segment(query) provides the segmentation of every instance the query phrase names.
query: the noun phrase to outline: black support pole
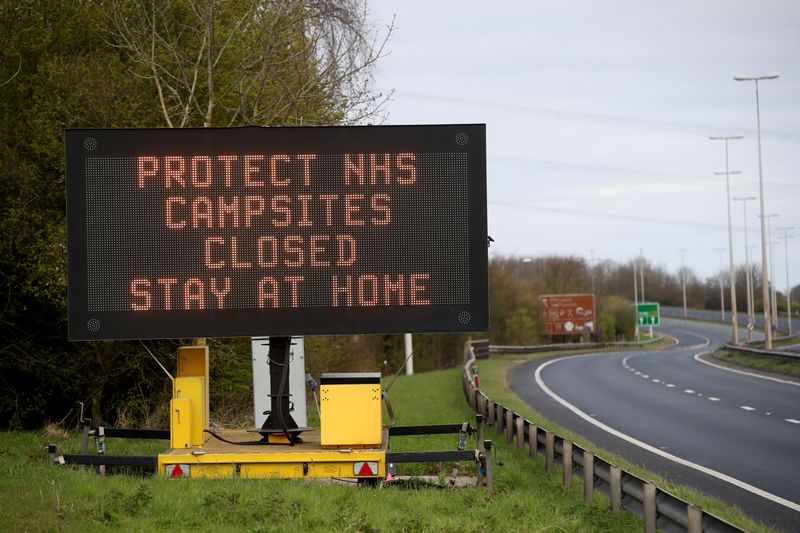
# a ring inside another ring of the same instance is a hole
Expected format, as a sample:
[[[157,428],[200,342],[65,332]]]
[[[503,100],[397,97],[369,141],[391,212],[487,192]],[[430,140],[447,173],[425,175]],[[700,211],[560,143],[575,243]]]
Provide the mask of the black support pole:
[[[262,426],[262,436],[268,440],[267,434],[283,433],[291,445],[299,440],[296,431],[298,427],[290,413],[291,409],[289,380],[290,372],[290,357],[291,337],[279,336],[269,338],[270,403],[271,407],[267,418]]]

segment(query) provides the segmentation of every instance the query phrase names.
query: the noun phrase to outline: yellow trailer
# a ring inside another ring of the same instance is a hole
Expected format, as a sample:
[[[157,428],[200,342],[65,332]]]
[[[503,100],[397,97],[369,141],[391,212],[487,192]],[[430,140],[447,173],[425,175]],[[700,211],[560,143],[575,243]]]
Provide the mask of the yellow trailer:
[[[208,346],[187,346],[178,349],[177,375],[173,382],[173,396],[170,402],[170,427],[168,431],[107,428],[90,430],[85,420],[83,454],[57,456],[55,446],[50,446],[51,461],[69,464],[116,465],[155,467],[159,473],[171,478],[346,478],[374,482],[394,473],[394,463],[461,461],[473,461],[479,465],[478,483],[491,474],[490,441],[482,441],[482,417],[478,414],[476,429],[467,423],[418,426],[382,426],[382,393],[379,373],[338,373],[322,374],[320,381],[321,428],[298,428],[289,414],[288,391],[271,394],[274,412],[260,429],[213,429],[209,427]],[[170,448],[157,456],[88,455],[88,437],[93,434],[98,440],[98,454],[105,449],[104,438],[109,437],[170,439]],[[390,437],[424,434],[458,434],[456,450],[397,452],[389,452]],[[466,438],[477,429],[477,448],[465,449]],[[287,358],[275,366],[285,368]]]
[[[283,431],[279,428],[256,430],[210,430],[208,408],[208,346],[189,346],[179,348],[177,369],[170,406],[170,450],[158,456],[158,472],[171,477],[235,477],[258,478],[269,477],[292,478],[315,477],[377,478],[386,476],[386,452],[388,448],[388,429],[382,427],[380,373],[348,373],[324,374],[320,381],[321,429],[291,427]],[[289,418],[288,411],[282,415]]]
[[[205,442],[200,446],[188,449],[174,448],[158,456],[158,472],[171,477],[227,477],[262,478],[386,478],[386,454],[388,446],[388,428],[381,431],[380,443],[371,448],[350,448],[324,449],[321,443],[321,430],[313,429],[303,433],[303,441],[296,444],[264,444],[254,438],[253,431],[235,430],[215,432],[222,440],[208,433]]]

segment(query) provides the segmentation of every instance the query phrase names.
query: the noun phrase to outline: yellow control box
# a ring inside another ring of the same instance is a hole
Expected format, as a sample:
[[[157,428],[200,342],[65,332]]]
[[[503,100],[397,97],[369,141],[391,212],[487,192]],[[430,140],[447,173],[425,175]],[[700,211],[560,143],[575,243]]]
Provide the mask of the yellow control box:
[[[184,346],[178,348],[177,371],[177,377],[196,377],[203,378],[202,390],[202,403],[194,405],[194,408],[200,416],[200,430],[210,427],[209,418],[209,350],[207,346]]]
[[[205,440],[203,431],[207,426],[203,418],[207,415],[207,410],[203,407],[209,404],[205,392],[206,379],[202,377],[192,377],[176,377],[173,386],[173,399],[171,403],[171,434],[181,435],[180,439],[174,437],[172,444],[184,442],[183,438],[184,432],[188,431],[188,446],[201,446]],[[172,447],[186,447],[184,446],[176,446]]]
[[[188,448],[192,446],[192,410],[191,405],[193,401],[189,398],[173,398],[170,402],[170,448],[175,449]]]
[[[327,373],[322,375],[320,381],[320,390],[321,446],[326,447],[346,448],[355,447],[369,448],[381,446],[382,436],[381,394],[380,373]]]

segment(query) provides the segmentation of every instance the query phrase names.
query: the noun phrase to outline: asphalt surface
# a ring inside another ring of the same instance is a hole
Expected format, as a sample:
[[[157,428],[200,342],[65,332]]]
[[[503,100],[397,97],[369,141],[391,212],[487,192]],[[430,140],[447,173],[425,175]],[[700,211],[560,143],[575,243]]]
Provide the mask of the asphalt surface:
[[[728,340],[730,327],[682,320],[664,319],[660,332],[677,337],[679,344],[665,350],[616,352],[558,358],[548,361],[533,361],[514,368],[509,375],[510,387],[522,398],[544,416],[582,435],[598,445],[668,479],[700,490],[739,507],[747,514],[764,523],[786,531],[800,531],[800,384],[774,381],[713,367],[695,360],[696,354],[714,349]]]
[[[717,322],[723,322],[720,310],[696,309],[687,308],[687,318]],[[661,313],[664,317],[683,318],[683,307],[675,307],[661,306]],[[788,320],[785,313],[779,313],[777,335],[785,335],[788,331]],[[746,311],[739,309],[737,312],[737,322],[741,328],[746,327],[747,321]],[[792,331],[796,333],[800,330],[800,316],[792,316]],[[757,313],[755,317],[755,326],[760,329],[763,326],[764,320],[763,314]],[[739,333],[741,340],[747,340],[747,333],[746,329],[741,329]],[[725,323],[731,323],[731,319],[730,310],[726,309]]]

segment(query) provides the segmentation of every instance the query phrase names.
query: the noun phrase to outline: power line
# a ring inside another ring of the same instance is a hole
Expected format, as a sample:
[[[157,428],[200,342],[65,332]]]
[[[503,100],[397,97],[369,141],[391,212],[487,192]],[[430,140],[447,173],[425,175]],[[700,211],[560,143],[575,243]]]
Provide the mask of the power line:
[[[706,135],[708,131],[725,131],[733,128],[726,126],[690,123],[614,115],[544,108],[539,108],[518,104],[487,101],[440,95],[415,91],[395,90],[396,94],[423,100],[488,108],[515,114],[524,114],[561,120],[607,124],[619,126],[663,130],[696,132]],[[762,131],[762,136],[790,142],[800,142],[800,133],[773,131]],[[745,133],[756,134],[755,130],[746,130]]]
[[[515,164],[528,166],[532,165],[541,167],[558,172],[570,172],[593,173],[611,174],[635,176],[650,176],[662,178],[670,178],[682,180],[701,181],[716,184],[720,183],[720,179],[714,177],[663,171],[637,169],[621,167],[543,160],[522,156],[488,154],[488,161],[497,160]],[[790,180],[781,180],[770,178],[770,187],[786,187],[794,189],[798,187],[798,182]]]
[[[614,213],[589,211],[580,209],[573,209],[549,206],[538,204],[527,204],[503,201],[488,201],[489,205],[493,205],[501,207],[547,212],[577,216],[631,222],[649,223],[662,225],[681,226],[690,227],[695,229],[700,228],[717,231],[727,231],[727,225],[709,223],[696,221],[663,219],[652,217],[647,217]]]

